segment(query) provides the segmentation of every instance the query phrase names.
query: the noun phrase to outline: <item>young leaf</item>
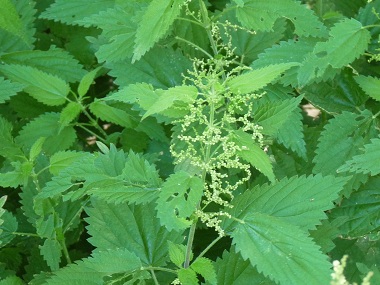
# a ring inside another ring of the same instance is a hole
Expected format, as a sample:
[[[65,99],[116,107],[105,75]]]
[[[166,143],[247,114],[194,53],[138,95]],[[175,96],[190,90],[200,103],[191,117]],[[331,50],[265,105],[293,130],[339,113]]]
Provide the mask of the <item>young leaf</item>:
[[[144,14],[141,21],[136,33],[135,45],[133,59],[132,57],[132,62],[139,60],[155,43],[165,35],[176,18],[179,14],[181,10],[182,4],[186,1],[182,0],[153,0],[149,5]]]
[[[163,266],[168,260],[168,253],[167,242],[181,243],[181,233],[169,232],[163,227],[155,216],[155,211],[152,204],[148,204],[144,206],[131,206],[124,203],[116,205],[107,203],[99,200],[92,200],[92,207],[87,207],[86,212],[89,216],[86,220],[88,224],[87,229],[90,235],[89,242],[100,251],[111,249],[115,250],[119,248],[123,248],[135,254],[144,265],[151,266]]]
[[[178,278],[182,285],[195,285],[199,284],[199,283],[196,272],[190,268],[182,268],[178,270]]]
[[[183,230],[190,226],[192,222],[189,219],[196,209],[198,204],[200,201],[203,194],[203,182],[198,176],[192,176],[185,172],[181,171],[171,175],[163,184],[157,202],[157,215],[163,225],[165,225],[168,230]]]
[[[283,17],[291,21],[295,27],[295,33],[299,36],[311,36],[320,37],[326,35],[326,28],[318,19],[314,13],[304,5],[292,0],[284,0],[280,2],[273,0],[244,0],[244,6],[237,6],[236,13],[237,17],[244,27],[254,30],[270,31],[278,18]]]
[[[191,264],[190,268],[194,270],[195,272],[199,274],[210,284],[216,285],[217,283],[216,275],[214,265],[213,267],[213,262],[209,259],[202,257],[197,259]]]
[[[11,64],[9,65],[4,65],[0,66],[0,71],[12,80],[20,83],[24,85],[24,90],[29,93],[32,97],[41,102],[47,105],[53,106],[58,105],[63,105],[66,101],[66,97],[69,93],[70,89],[69,85],[63,80],[53,75],[44,72],[32,67],[20,65]]]
[[[305,284],[305,280],[310,284],[320,285],[321,284],[328,284],[330,277],[330,264],[327,260],[327,256],[323,255],[319,249],[303,230],[302,232],[298,227],[286,222],[279,218],[260,213],[251,213],[244,218],[243,222],[238,224],[232,234],[233,242],[238,250],[244,258],[249,260],[259,271],[273,280],[281,284],[292,284],[297,285]]]
[[[142,264],[138,257],[133,253],[125,249],[115,249],[111,250],[106,250],[93,253],[91,257],[84,259],[59,270],[54,272],[53,276],[49,277],[45,284],[48,285],[64,285],[68,284],[85,285],[97,285],[104,284],[103,278],[117,273],[122,273],[126,275],[130,275],[141,268]]]
[[[380,79],[378,78],[373,77],[369,76],[360,75],[353,78],[355,79],[355,80],[363,90],[366,94],[375,100],[380,101],[380,95],[378,91],[379,91],[380,87]]]
[[[81,113],[82,109],[82,107],[80,103],[76,102],[69,102],[62,110],[60,114],[60,117],[59,122],[61,126],[61,130],[62,129],[67,126]]]
[[[173,242],[169,241],[168,242],[168,246],[170,261],[174,263],[177,267],[182,267],[185,261],[186,257],[186,246],[181,244],[174,244]]]
[[[241,130],[233,131],[233,135],[232,139],[241,150],[237,151],[238,155],[248,162],[258,170],[264,174],[271,182],[274,182],[275,178],[272,165],[268,155],[255,143],[250,135]]]
[[[39,154],[41,153],[43,145],[46,139],[45,137],[40,137],[31,147],[29,154],[29,159],[30,161],[34,161]]]
[[[270,65],[265,67],[248,72],[233,78],[227,82],[227,87],[229,87],[233,93],[244,94],[256,91],[264,87],[273,81],[285,71],[290,68],[299,64],[292,62],[287,63],[283,63]]]
[[[12,82],[3,78],[4,77],[0,77],[0,104],[3,103],[16,94],[24,89],[24,85],[16,82]]]
[[[98,67],[84,75],[80,82],[78,86],[78,94],[81,98],[82,97],[88,92],[90,86],[93,82],[97,74],[101,68],[102,67]]]

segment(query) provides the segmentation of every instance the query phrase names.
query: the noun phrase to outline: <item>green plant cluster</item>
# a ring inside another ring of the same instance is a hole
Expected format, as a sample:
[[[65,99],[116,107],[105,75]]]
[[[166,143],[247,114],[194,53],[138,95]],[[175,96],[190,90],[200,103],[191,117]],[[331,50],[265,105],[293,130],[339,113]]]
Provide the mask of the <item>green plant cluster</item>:
[[[0,0],[0,285],[114,284],[253,285],[257,284],[308,285],[363,283],[380,284],[380,66],[380,0],[303,0]]]

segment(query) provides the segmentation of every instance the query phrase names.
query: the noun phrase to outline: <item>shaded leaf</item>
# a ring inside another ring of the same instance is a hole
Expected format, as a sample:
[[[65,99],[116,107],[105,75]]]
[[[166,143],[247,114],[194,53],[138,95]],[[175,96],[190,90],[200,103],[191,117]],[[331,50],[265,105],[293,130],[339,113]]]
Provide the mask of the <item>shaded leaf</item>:
[[[17,82],[12,82],[3,78],[4,77],[0,77],[0,104],[3,103],[8,100],[19,92],[23,90],[24,86],[24,85]]]

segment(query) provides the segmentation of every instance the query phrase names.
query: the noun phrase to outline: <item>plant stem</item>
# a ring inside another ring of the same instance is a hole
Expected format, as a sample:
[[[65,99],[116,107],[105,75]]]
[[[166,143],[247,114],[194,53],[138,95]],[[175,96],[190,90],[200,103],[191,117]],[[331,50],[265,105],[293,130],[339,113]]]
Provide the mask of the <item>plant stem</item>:
[[[69,254],[65,241],[64,237],[63,240],[60,241],[62,248],[63,253],[68,264],[71,264],[72,262],[70,257]]]
[[[198,256],[196,259],[196,260],[204,256],[208,251],[209,250],[223,237],[221,236],[219,236],[211,242]]]
[[[155,271],[151,269],[150,271],[155,284],[155,285],[159,285],[159,283],[154,272]]]
[[[149,267],[142,267],[141,270],[145,270],[152,271],[150,270],[157,271],[162,271],[170,273],[177,275],[177,271],[172,269],[161,267],[147,266]]]
[[[175,39],[181,41],[182,41],[188,44],[193,47],[197,50],[199,50],[205,54],[205,55],[211,59],[214,57],[210,54],[208,52],[197,45],[187,40],[177,36],[176,35]]]
[[[191,226],[190,228],[188,241],[186,251],[186,255],[184,264],[184,268],[188,268],[190,264],[190,259],[192,251],[192,247],[194,240],[195,233],[196,227],[196,220]]]

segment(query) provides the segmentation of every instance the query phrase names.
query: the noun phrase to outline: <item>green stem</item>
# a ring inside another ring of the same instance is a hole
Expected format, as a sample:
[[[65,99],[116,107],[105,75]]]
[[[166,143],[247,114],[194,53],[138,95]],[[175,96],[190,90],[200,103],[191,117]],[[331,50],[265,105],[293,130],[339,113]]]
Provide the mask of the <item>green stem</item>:
[[[63,240],[60,241],[60,245],[61,243],[63,253],[68,264],[71,264],[72,262],[67,248],[64,237]]]
[[[161,267],[147,266],[149,267],[142,267],[141,270],[145,270],[152,271],[150,270],[157,271],[161,271],[171,273],[175,275],[177,275],[177,271],[172,269]]]
[[[80,128],[81,128],[90,134],[94,136],[100,140],[101,142],[106,143],[106,140],[91,130],[86,127],[82,124],[79,123],[75,125]]]
[[[196,259],[196,260],[204,256],[208,251],[209,250],[223,237],[221,236],[219,236],[211,242],[198,256]]]
[[[155,285],[159,285],[159,283],[154,272],[155,271],[151,269],[150,271],[155,284]]]
[[[190,259],[192,251],[192,247],[194,240],[195,233],[196,227],[196,221],[194,221],[190,228],[188,240],[186,251],[186,255],[184,264],[184,268],[188,268],[190,264]]]
[[[197,45],[187,40],[177,36],[176,35],[175,39],[186,43],[193,47],[197,50],[199,50],[203,53],[208,57],[211,59],[214,57],[210,54],[208,52]]]
[[[18,232],[12,232],[13,235],[26,236],[31,237],[35,237],[39,238],[41,237],[37,234],[32,233]]]

